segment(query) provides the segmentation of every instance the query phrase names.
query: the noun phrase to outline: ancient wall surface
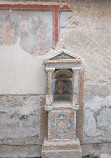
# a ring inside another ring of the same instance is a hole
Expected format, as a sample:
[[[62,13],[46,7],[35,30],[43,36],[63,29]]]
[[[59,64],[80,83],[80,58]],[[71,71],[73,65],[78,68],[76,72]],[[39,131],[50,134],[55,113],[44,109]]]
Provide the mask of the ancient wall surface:
[[[23,45],[24,40],[29,40],[29,44],[33,33],[30,28],[30,35],[26,33],[27,26],[26,22],[19,24],[14,20],[15,12],[10,9],[12,20],[6,16],[6,11],[2,9],[2,15],[0,19],[0,157],[17,157],[15,156],[23,157],[40,156],[41,152],[41,146],[44,135],[46,135],[47,115],[44,110],[45,98],[45,74],[43,61],[48,55],[56,52],[62,48],[66,49],[79,56],[80,56],[85,66],[85,87],[84,98],[85,102],[84,131],[85,135],[84,139],[84,143],[89,144],[89,149],[93,148],[92,153],[95,153],[95,143],[107,143],[109,144],[97,145],[98,149],[102,151],[110,149],[111,135],[111,51],[111,2],[102,0],[92,1],[84,1],[73,1],[70,3],[67,1],[73,12],[72,16],[67,20],[67,24],[61,26],[58,44],[55,48],[50,47],[46,47],[42,54],[37,53],[38,48],[35,48],[35,39],[31,44],[34,42],[34,49],[30,44],[30,51],[27,50],[27,42],[24,48]],[[18,31],[15,37],[15,28],[19,28],[20,25],[22,29],[22,32]],[[85,146],[83,148],[84,153],[88,154]],[[43,39],[48,36],[43,32],[45,37],[39,37]],[[30,1],[25,1],[24,3],[30,3]],[[59,1],[62,5],[64,2]],[[97,150],[96,154],[98,154]],[[19,3],[23,2],[16,2]]]
[[[110,43],[111,29],[111,19],[110,15],[111,11],[111,3],[102,1],[100,2],[94,2],[90,3],[86,2],[83,3],[79,2],[73,7],[74,14],[69,20],[69,25],[63,29],[63,33],[61,37],[59,42],[58,47],[63,47],[70,50],[78,55],[82,58],[85,65],[86,74],[85,75],[85,122],[84,126],[85,132],[85,142],[90,143],[94,143],[111,142],[111,118],[110,114],[111,110],[111,102],[110,104],[111,96],[111,69],[110,71],[111,63]]]

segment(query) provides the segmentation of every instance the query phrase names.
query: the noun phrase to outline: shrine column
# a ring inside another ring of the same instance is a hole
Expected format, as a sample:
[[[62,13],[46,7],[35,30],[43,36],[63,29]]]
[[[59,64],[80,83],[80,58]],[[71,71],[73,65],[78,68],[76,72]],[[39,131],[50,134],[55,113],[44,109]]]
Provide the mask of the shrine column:
[[[76,111],[78,110],[79,106],[79,94],[80,80],[80,68],[72,68],[73,72],[73,93],[72,97],[73,95],[72,100],[73,107],[75,107],[74,110],[74,138],[76,138]]]
[[[54,70],[56,69],[52,68],[45,68],[46,72],[46,103],[47,105],[51,105],[53,101],[53,97],[54,85]]]
[[[82,68],[72,68],[73,72],[73,99],[72,97],[73,103],[72,101],[73,105],[74,106],[80,105],[79,104],[79,96],[80,82],[80,69]]]

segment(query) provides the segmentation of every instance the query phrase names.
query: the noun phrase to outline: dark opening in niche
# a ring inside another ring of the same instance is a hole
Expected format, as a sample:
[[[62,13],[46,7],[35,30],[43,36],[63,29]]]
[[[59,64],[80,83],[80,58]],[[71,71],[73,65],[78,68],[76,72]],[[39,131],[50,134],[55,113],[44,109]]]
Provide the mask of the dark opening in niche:
[[[56,69],[54,75],[54,100],[71,100],[72,98],[72,78],[73,74],[71,69],[67,69],[66,70],[64,69],[63,69],[59,70],[61,69]]]

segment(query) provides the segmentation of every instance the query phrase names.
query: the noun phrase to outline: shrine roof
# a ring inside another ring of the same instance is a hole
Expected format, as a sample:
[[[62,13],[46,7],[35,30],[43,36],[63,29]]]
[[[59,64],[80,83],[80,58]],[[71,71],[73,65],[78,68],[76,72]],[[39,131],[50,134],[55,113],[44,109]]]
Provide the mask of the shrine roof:
[[[54,54],[49,56],[49,58],[45,59],[44,62],[45,64],[52,63],[80,63],[81,62],[80,57],[77,56],[73,54],[68,51],[64,50],[60,50],[60,51]]]

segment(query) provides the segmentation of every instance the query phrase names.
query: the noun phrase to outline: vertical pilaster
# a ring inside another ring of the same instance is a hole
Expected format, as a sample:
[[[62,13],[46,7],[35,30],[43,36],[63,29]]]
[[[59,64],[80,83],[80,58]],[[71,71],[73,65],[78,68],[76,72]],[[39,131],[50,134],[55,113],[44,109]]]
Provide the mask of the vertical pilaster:
[[[80,81],[80,69],[72,69],[73,71],[73,99],[72,97],[73,101],[73,105],[79,105],[79,95]]]
[[[76,110],[74,110],[74,139],[76,139]]]
[[[81,73],[79,69],[78,74],[78,94],[77,103],[79,106],[79,99],[80,87],[80,75]]]
[[[51,105],[53,101],[53,95],[54,87],[53,89],[54,85],[54,70],[56,69],[50,68],[46,68],[46,103],[47,105]]]

